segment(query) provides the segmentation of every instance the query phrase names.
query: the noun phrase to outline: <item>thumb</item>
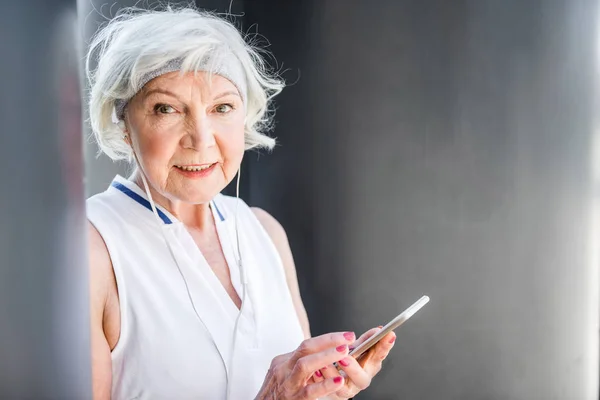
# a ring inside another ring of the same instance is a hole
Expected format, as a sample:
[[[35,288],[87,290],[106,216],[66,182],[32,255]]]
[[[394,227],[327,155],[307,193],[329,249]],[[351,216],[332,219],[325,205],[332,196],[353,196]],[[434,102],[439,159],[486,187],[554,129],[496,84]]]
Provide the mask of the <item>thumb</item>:
[[[382,329],[382,325],[378,327],[372,328],[367,331],[360,336],[355,342],[350,345],[350,351],[358,346],[367,340],[372,336],[374,335]]]

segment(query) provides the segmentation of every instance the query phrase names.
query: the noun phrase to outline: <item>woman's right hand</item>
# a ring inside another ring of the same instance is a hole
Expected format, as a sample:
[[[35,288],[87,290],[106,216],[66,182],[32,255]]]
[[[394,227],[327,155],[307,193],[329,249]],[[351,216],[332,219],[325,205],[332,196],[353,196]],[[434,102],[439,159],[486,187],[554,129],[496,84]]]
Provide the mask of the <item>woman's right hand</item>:
[[[296,350],[290,353],[278,356],[273,359],[263,384],[255,400],[314,400],[336,392],[344,385],[344,379],[340,376],[316,382],[312,379],[313,374],[321,369],[342,359],[349,354],[348,345],[355,341],[355,335],[352,331],[343,333],[331,333],[304,340]]]

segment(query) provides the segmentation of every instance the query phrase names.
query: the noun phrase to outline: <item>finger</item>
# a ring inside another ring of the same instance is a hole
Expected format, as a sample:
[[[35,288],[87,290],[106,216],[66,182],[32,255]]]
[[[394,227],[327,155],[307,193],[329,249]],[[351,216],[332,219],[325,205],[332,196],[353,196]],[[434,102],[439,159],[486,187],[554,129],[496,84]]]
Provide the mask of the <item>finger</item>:
[[[381,370],[383,360],[385,360],[393,347],[396,339],[396,336],[394,332],[390,332],[375,346],[369,351],[363,359],[359,359],[359,363],[367,373],[373,376]]]
[[[350,356],[348,356],[340,360],[338,363],[343,373],[346,377],[346,383],[355,386],[358,391],[361,391],[365,389],[370,385],[372,376],[359,364],[357,360]]]
[[[351,343],[355,340],[355,336],[354,332],[338,332],[336,333],[331,333],[304,340],[291,357],[291,361],[295,362],[299,359],[308,355],[320,352],[328,349],[332,349],[342,345],[347,345]]]
[[[362,334],[355,342],[351,344],[351,347],[357,347],[361,344],[380,331],[382,327],[380,326],[381,327],[376,327],[369,330]]]
[[[396,340],[396,336],[394,332],[391,332],[386,335],[374,346],[372,354],[371,361],[376,362],[380,362],[384,360],[388,355],[393,347]]]
[[[337,376],[337,377],[324,380],[320,382],[310,384],[304,387],[301,399],[314,399],[324,397],[328,395],[336,392],[341,389],[344,385],[344,380],[341,376]]]
[[[356,341],[352,343],[349,347],[351,353],[354,349],[374,335],[378,333],[381,330],[382,326],[377,326],[379,327],[372,328],[361,335]],[[327,377],[331,377],[336,376],[339,371],[341,370],[337,364],[333,366],[337,368],[335,375],[334,373],[330,373],[324,376]],[[340,375],[344,376],[344,372]],[[364,352],[363,355],[365,354]]]
[[[340,374],[338,370],[335,365],[331,364],[330,364],[325,367],[321,369],[322,374],[325,379],[335,378],[336,376],[340,376]],[[337,361],[345,357],[346,356],[340,356]]]
[[[346,344],[335,347],[337,348],[332,348],[316,353],[308,355],[298,359],[293,367],[290,378],[293,382],[304,382],[317,370],[342,358],[347,357],[349,350]]]
[[[319,382],[323,381],[328,378],[325,376],[323,376],[323,371],[327,369],[326,365],[325,367],[324,365],[323,368],[318,368],[320,369],[316,370],[312,377],[314,383],[315,382]]]
[[[322,369],[318,369],[313,373],[312,378],[313,382],[320,382],[324,380],[325,379],[321,370]]]
[[[373,328],[367,331],[360,336],[355,342],[351,344],[351,352],[355,348],[359,346],[381,331],[382,327],[383,326],[378,326],[380,327]]]

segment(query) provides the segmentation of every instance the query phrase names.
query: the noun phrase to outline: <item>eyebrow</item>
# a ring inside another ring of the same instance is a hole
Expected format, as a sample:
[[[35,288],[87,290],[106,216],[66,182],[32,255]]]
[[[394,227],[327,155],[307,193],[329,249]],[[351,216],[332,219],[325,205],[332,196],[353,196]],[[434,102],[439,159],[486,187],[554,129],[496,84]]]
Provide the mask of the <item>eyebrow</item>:
[[[159,88],[154,88],[156,89],[151,89],[145,92],[145,97],[148,97],[153,94],[158,93],[167,95],[171,96],[175,98],[178,98],[178,96],[174,93],[168,90]]]
[[[179,98],[176,94],[166,89],[156,88],[155,89],[151,89],[149,90],[145,93],[145,97],[148,97],[153,94],[158,93],[167,95],[171,96],[175,98]],[[217,100],[227,96],[234,95],[238,97],[240,97],[239,93],[236,91],[231,90],[219,94],[213,98],[213,100]]]
[[[232,91],[227,91],[220,94],[214,97],[213,100],[217,100],[224,97],[231,95],[236,95],[234,96],[240,97],[239,93],[236,91],[230,90]]]

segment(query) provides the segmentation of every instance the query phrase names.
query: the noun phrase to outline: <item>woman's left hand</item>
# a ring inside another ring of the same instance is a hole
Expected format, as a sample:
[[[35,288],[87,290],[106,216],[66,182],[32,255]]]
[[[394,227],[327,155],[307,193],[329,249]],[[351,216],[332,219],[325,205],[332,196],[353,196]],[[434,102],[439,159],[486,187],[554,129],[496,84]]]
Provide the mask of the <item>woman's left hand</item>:
[[[387,356],[394,345],[396,337],[395,332],[390,332],[380,340],[377,344],[364,354],[357,361],[353,356],[348,356],[338,362],[340,368],[346,376],[344,380],[344,386],[334,394],[327,397],[328,400],[339,400],[351,398],[355,396],[361,391],[366,389],[370,384],[373,377],[381,370],[383,361]],[[334,365],[330,364],[317,371],[313,374],[312,378],[316,383],[324,379],[341,375]],[[366,332],[353,343],[350,348],[356,347],[373,335],[379,331],[382,327],[377,327]]]

